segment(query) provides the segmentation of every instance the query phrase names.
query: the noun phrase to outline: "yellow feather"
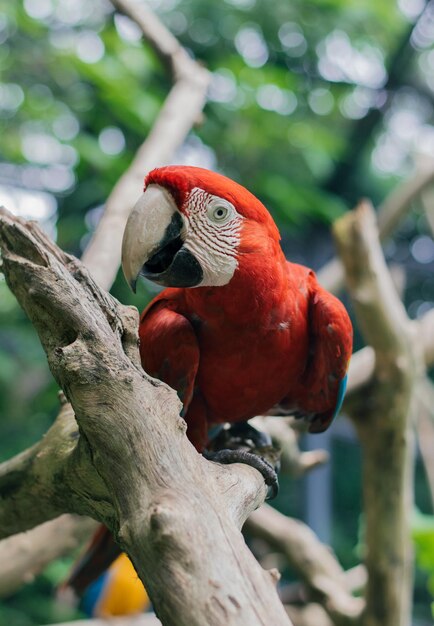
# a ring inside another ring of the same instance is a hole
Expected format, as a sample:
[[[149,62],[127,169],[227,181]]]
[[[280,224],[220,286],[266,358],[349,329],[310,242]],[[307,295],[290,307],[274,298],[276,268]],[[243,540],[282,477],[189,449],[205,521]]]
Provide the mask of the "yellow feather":
[[[131,562],[125,554],[121,554],[111,566],[108,571],[108,579],[94,613],[95,617],[104,617],[136,614],[144,611],[150,606],[150,600]]]

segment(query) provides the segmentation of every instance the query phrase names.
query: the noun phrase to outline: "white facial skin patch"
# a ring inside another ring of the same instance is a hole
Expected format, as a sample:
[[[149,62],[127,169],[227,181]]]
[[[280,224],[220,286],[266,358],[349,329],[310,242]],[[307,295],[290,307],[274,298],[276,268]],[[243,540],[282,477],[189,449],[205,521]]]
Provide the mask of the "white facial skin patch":
[[[222,286],[229,283],[238,265],[237,255],[243,218],[229,201],[210,194],[199,188],[194,188],[189,195],[183,214],[187,229],[187,234],[184,245],[195,257],[201,265],[203,272],[203,279],[199,286]]]

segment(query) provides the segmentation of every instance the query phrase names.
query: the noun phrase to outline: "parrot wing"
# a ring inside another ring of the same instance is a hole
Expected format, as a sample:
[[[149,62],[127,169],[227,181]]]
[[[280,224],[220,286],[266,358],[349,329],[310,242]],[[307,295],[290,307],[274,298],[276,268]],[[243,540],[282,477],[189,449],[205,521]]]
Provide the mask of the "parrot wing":
[[[185,414],[192,400],[196,376],[199,364],[199,348],[196,335],[193,327],[189,320],[180,312],[180,303],[177,298],[178,289],[166,289],[144,311],[141,318],[139,331],[140,339],[140,350],[142,365],[146,372],[150,375],[161,380],[177,391],[179,397],[183,405],[182,416]]]
[[[313,272],[310,276],[311,280],[309,307],[309,354],[307,364],[301,382],[301,387],[298,394],[300,409],[310,414],[309,419],[310,423],[309,432],[314,433],[320,433],[327,429],[340,410],[344,398],[347,380],[347,372],[352,351],[352,325],[345,308],[339,300],[320,286]]]

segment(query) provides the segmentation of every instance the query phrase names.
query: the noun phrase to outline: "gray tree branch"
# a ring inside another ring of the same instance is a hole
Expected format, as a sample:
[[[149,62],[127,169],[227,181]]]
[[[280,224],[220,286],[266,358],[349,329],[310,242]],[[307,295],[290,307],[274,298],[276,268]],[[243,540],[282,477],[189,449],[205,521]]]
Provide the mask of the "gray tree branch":
[[[434,511],[434,388],[433,383],[426,376],[420,383],[418,387],[417,394],[416,431],[421,455],[425,470],[426,476],[431,498],[431,503]]]
[[[366,529],[365,536],[366,550],[365,561],[368,573],[366,593],[366,610],[363,617],[363,626],[406,626],[411,622],[412,554],[410,542],[410,514],[412,509],[414,444],[411,424],[412,410],[412,393],[416,379],[424,370],[423,354],[414,326],[407,317],[401,301],[396,293],[381,250],[373,208],[364,201],[357,209],[346,215],[335,224],[334,232],[339,253],[346,270],[347,286],[353,301],[358,321],[365,338],[375,352],[375,369],[373,382],[364,393],[364,398],[352,412],[362,445],[364,461],[363,483]]]
[[[179,415],[180,404],[175,392],[159,381],[149,378],[140,366],[137,342],[137,310],[121,305],[99,288],[79,261],[63,253],[42,234],[36,225],[28,224],[4,211],[0,219],[0,243],[6,280],[38,332],[52,372],[73,407],[80,433],[78,442],[66,446],[63,466],[60,452],[50,458],[50,443],[43,471],[34,473],[34,486],[43,495],[29,504],[30,489],[26,488],[32,474],[33,462],[19,468],[18,476],[15,466],[2,468],[2,482],[12,488],[3,492],[0,503],[3,536],[13,533],[13,519],[30,528],[31,523],[24,521],[26,515],[39,523],[59,512],[86,512],[109,527],[131,559],[152,600],[158,616],[165,626],[242,625],[291,624],[275,590],[275,575],[262,569],[247,548],[239,530],[248,515],[263,502],[266,490],[262,475],[246,465],[222,466],[207,461],[195,451],[185,435],[185,422]],[[14,488],[19,490],[22,483],[27,497],[15,497]],[[44,443],[34,458],[45,455]],[[61,488],[56,484],[58,475],[65,480]],[[53,505],[47,510],[50,495]]]
[[[246,528],[256,536],[266,540],[269,545],[283,553],[290,564],[301,578],[309,593],[309,600],[320,603],[332,621],[337,626],[350,626],[358,623],[364,606],[363,600],[352,596],[348,591],[345,581],[345,573],[330,549],[319,541],[311,529],[302,522],[285,516],[269,506],[265,505],[252,513],[246,524]]]
[[[378,218],[379,236],[381,241],[386,240],[393,232],[396,227],[409,210],[412,202],[417,197],[434,182],[434,168],[431,163],[428,167],[420,168],[413,176],[404,181],[396,187],[378,208]],[[318,279],[324,287],[333,293],[337,293],[343,287],[345,275],[341,260],[338,258],[334,258],[322,267],[318,274]]]
[[[86,517],[79,517],[75,515],[64,514],[33,529],[33,531],[14,535],[0,542],[0,561],[2,565],[0,572],[0,597],[8,596],[16,591],[24,584],[32,582],[36,575],[42,570],[53,560],[64,554],[68,554],[77,549],[88,537],[91,532],[96,529],[96,522]]]

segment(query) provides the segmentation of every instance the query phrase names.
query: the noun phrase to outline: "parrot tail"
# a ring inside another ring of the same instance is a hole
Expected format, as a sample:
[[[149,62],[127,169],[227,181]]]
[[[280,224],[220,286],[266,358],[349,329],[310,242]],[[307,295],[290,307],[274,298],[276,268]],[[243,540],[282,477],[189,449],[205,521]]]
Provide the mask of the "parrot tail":
[[[99,617],[104,618],[114,616],[133,615],[147,610],[150,606],[150,600],[131,562],[116,544],[109,530],[102,525],[96,532],[89,545],[73,569],[69,577],[58,590],[58,597],[61,602],[78,605],[82,611],[90,617]]]
[[[75,565],[68,579],[62,584],[62,588],[69,588],[73,590],[78,597],[81,597],[87,587],[98,578],[101,574],[105,572],[121,553],[121,549],[116,544],[111,533],[105,526],[101,525],[95,533],[89,545],[82,556]]]

